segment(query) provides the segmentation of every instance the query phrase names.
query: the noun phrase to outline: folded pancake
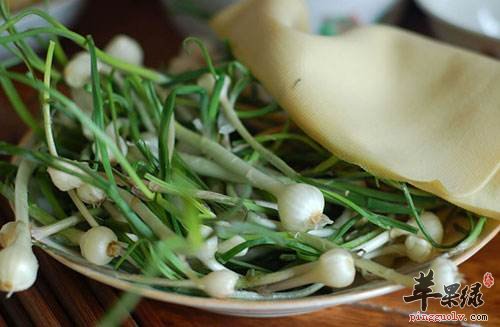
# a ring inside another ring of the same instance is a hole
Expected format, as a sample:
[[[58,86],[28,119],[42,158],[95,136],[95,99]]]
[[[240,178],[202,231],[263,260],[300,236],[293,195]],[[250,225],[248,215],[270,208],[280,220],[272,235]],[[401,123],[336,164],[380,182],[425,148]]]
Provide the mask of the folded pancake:
[[[220,37],[228,40],[236,57],[246,65],[306,133],[342,159],[358,165],[377,176],[407,182],[479,214],[500,218],[500,71],[499,62],[481,55],[439,43],[400,29],[383,26],[361,27],[334,38],[309,34],[308,9],[303,0],[244,0],[228,8],[215,17],[211,24]]]

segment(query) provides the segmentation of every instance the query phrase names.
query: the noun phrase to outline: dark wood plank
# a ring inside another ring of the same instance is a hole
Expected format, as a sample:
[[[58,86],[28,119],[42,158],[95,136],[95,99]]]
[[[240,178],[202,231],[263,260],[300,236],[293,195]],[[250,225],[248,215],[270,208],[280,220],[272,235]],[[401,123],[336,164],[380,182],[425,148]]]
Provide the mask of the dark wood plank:
[[[0,313],[0,327],[7,327],[7,323],[4,319]]]
[[[171,304],[167,304],[155,301],[148,300],[142,302],[138,307],[135,314],[141,311],[144,316],[145,322],[150,323],[149,317],[153,316],[153,326],[188,326],[192,327],[205,326],[240,326],[244,327],[257,326],[263,324],[270,327],[278,326],[297,327],[318,325],[316,326],[357,326],[361,325],[372,326],[404,326],[408,321],[408,316],[394,313],[388,314],[381,310],[347,305],[336,307],[313,313],[298,316],[258,319],[260,318],[246,318],[226,316],[199,310]]]
[[[96,281],[91,280],[87,278],[87,281],[92,292],[96,297],[101,305],[105,310],[110,310],[116,302],[120,298],[116,291],[112,288]],[[134,319],[130,314],[122,324],[122,326],[127,327],[133,327],[138,325]]]
[[[88,287],[86,282],[86,278],[61,265],[44,253],[40,253],[38,256],[40,263],[40,271],[46,280],[48,284],[75,325],[80,326],[91,326],[96,324],[101,316],[104,314],[104,310],[95,296]]]
[[[53,326],[66,326],[71,324],[71,322],[65,313],[63,309],[48,286],[43,278],[39,278],[34,286],[28,290],[17,294],[17,297],[36,326],[44,327]]]
[[[159,302],[153,300],[143,299],[134,310],[133,315],[137,322],[141,325],[161,326],[165,324],[159,311],[164,311],[167,305],[163,303]],[[193,312],[191,315],[193,317],[199,315]],[[187,320],[186,323],[188,327],[190,324]],[[167,309],[169,313],[171,311]]]
[[[0,299],[0,312],[9,326],[34,326],[34,325],[26,311],[17,297],[17,295],[13,295],[12,297],[8,299],[4,298],[4,297]]]

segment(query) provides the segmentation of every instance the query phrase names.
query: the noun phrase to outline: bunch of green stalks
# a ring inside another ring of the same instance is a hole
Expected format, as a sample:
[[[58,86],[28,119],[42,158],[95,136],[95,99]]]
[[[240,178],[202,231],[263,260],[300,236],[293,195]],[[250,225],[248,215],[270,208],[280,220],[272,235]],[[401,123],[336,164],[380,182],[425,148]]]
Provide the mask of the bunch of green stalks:
[[[0,83],[13,108],[32,132],[28,146],[18,146],[0,142],[0,154],[15,157],[15,162],[0,162],[0,191],[15,207],[15,222],[5,225],[0,232],[0,289],[11,293],[31,287],[38,265],[31,251],[32,243],[38,244],[49,238],[67,247],[79,250],[90,265],[107,265],[115,269],[117,278],[174,292],[199,296],[228,297],[253,300],[298,298],[345,288],[372,278],[380,278],[407,286],[413,286],[413,278],[396,270],[405,261],[425,262],[454,251],[462,251],[474,243],[484,226],[485,218],[475,216],[422,191],[398,182],[380,179],[358,167],[338,159],[296,128],[279,105],[269,96],[247,68],[227,53],[220,62],[214,63],[203,42],[196,38],[185,39],[184,47],[198,47],[206,66],[174,75],[143,67],[139,56],[129,58],[126,54],[143,52],[131,39],[120,38],[122,54],[114,52],[111,44],[104,50],[97,49],[91,36],[84,37],[66,28],[43,11],[30,8],[11,16],[3,2],[0,10],[4,20],[0,28],[0,45],[12,52],[14,58],[0,63]],[[30,87],[40,94],[41,119],[32,116],[17,89],[18,84]],[[45,26],[18,32],[15,25],[27,16],[37,16],[46,22]],[[69,60],[60,44],[60,39],[66,39],[81,47],[82,52]],[[31,37],[47,44],[45,56],[39,56],[26,43]],[[453,230],[462,236],[453,242],[444,242],[443,230]]]

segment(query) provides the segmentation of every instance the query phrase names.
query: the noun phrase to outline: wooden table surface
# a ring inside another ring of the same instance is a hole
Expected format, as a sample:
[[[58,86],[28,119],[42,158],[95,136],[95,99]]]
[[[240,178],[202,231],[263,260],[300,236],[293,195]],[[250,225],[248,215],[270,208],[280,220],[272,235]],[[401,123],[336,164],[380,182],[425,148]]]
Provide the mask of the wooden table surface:
[[[38,280],[32,289],[16,294],[11,299],[0,299],[0,326],[68,326],[72,325],[85,326],[94,325],[108,308],[120,297],[121,292],[82,276],[61,265],[37,249],[36,252],[41,266]],[[335,326],[339,325],[350,326],[362,325],[369,326],[402,326],[408,324],[408,314],[419,309],[416,303],[407,304],[403,302],[402,296],[410,294],[411,290],[408,289],[371,300],[336,307],[313,313],[295,317],[266,319],[257,319],[229,317],[180,306],[144,299],[130,315],[124,325],[165,326],[212,326],[225,325],[252,326],[263,325],[288,327],[310,325]],[[94,0],[88,2],[75,28],[80,33],[93,35],[98,45],[102,45],[117,33],[126,33],[139,40],[146,50],[146,61],[149,66],[159,67],[166,64],[169,58],[177,53],[181,38],[169,22],[168,17],[158,1],[109,0],[103,1]],[[497,237],[469,261],[463,264],[461,268],[469,283],[482,280],[483,274],[488,271],[499,278],[498,257],[500,250],[500,237]],[[0,97],[0,139],[16,143],[25,130],[11,109],[2,93]],[[500,326],[500,293],[495,292],[497,285],[489,289],[483,288],[485,305],[477,309],[454,309],[460,313],[488,313],[489,321],[483,325]],[[428,34],[428,26],[421,13],[412,5],[407,9],[402,26]],[[12,214],[3,200],[0,209],[0,222],[11,219]],[[23,88],[22,94],[31,105],[36,109],[37,95]],[[450,313],[449,309],[442,308],[438,302],[431,302],[429,312],[442,313]]]

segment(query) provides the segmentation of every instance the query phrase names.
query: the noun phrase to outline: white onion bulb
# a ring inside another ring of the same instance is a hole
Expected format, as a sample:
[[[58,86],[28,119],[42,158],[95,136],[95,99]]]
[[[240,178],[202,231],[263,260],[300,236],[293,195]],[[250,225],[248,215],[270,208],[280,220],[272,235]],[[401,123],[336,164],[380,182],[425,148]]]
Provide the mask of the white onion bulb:
[[[64,77],[66,84],[73,88],[80,88],[84,86],[89,80],[91,75],[90,69],[91,65],[91,58],[89,52],[80,52],[75,54],[73,58],[69,61],[64,70]]]
[[[419,229],[418,235],[410,234],[406,237],[405,244],[407,255],[410,260],[421,263],[427,261],[432,257],[434,250],[431,244],[427,240],[423,238],[424,236]],[[423,212],[420,217],[427,232],[432,239],[438,243],[441,243],[443,238],[443,226],[438,216],[431,212]],[[408,223],[414,227],[418,226],[414,218],[412,218]]]
[[[138,42],[134,39],[126,35],[120,34],[122,35],[115,35],[112,39],[104,49],[106,53],[114,57],[122,60],[131,64],[138,65],[143,65],[144,54],[143,50]]]
[[[318,283],[334,288],[339,288],[346,287],[352,284],[356,275],[354,260],[350,252],[341,248],[334,248],[322,254],[319,259],[315,262],[296,267],[294,269],[299,269],[294,277],[282,281],[274,284],[269,288],[273,291],[278,291],[286,289],[290,289],[309,284]]]
[[[90,262],[97,265],[106,265],[115,257],[119,254],[118,238],[112,230],[104,226],[98,226],[90,229],[80,238],[80,247],[82,256]]]
[[[352,284],[356,275],[356,271],[352,254],[347,250],[339,248],[335,248],[321,255],[315,266],[311,272],[312,278],[315,282],[321,283],[331,287],[337,288],[346,287]]]
[[[434,286],[432,286],[433,291],[443,293],[444,295],[444,286],[448,286],[454,283],[459,283],[462,278],[457,266],[454,262],[448,259],[441,257],[439,257],[432,261],[430,268],[434,273]]]
[[[437,215],[431,212],[425,211],[419,216],[427,232],[432,238],[432,239],[438,243],[442,242],[444,232],[443,227],[441,221]],[[411,225],[415,227],[419,227],[418,226],[414,217],[407,222]],[[418,236],[425,237],[419,229]]]
[[[0,233],[2,236],[2,244],[4,248],[0,250],[0,291],[8,292],[10,294],[28,289],[35,283],[38,269],[38,262],[32,250],[32,246],[31,241],[29,227],[26,223],[19,221],[14,223],[10,223],[3,227]]]
[[[226,298],[232,295],[235,291],[236,285],[240,277],[235,273],[231,271],[227,270],[222,271],[215,271],[208,274],[200,280],[201,284],[201,287],[209,296],[217,298]]]
[[[427,261],[431,257],[433,252],[433,248],[431,244],[426,240],[414,235],[408,235],[405,241],[406,253],[407,257],[411,260],[415,262],[421,263]]]
[[[88,82],[91,76],[91,58],[89,52],[79,52],[69,61],[64,70],[64,78],[66,83],[73,88],[81,88]],[[124,35],[118,35],[112,39],[105,49],[105,52],[112,56],[136,65],[141,65],[143,61],[143,51],[139,44],[136,41],[129,37]],[[110,70],[110,67],[98,61],[97,66],[99,72],[106,72]]]
[[[276,194],[277,198],[279,214],[281,222],[285,230],[299,232],[304,232],[313,229],[317,229],[322,227],[331,221],[323,214],[325,203],[323,195],[319,189],[311,185],[300,183],[286,185]]]
[[[85,203],[92,205],[100,205],[106,198],[106,193],[102,190],[101,189],[89,184],[85,183],[84,184],[77,188],[77,194],[80,199]]]
[[[64,192],[77,188],[84,184],[80,178],[67,173],[56,169],[51,167],[47,168],[47,172],[51,178],[54,185],[60,190]],[[83,170],[69,163],[60,160],[59,164],[69,170],[79,174],[84,174]]]

